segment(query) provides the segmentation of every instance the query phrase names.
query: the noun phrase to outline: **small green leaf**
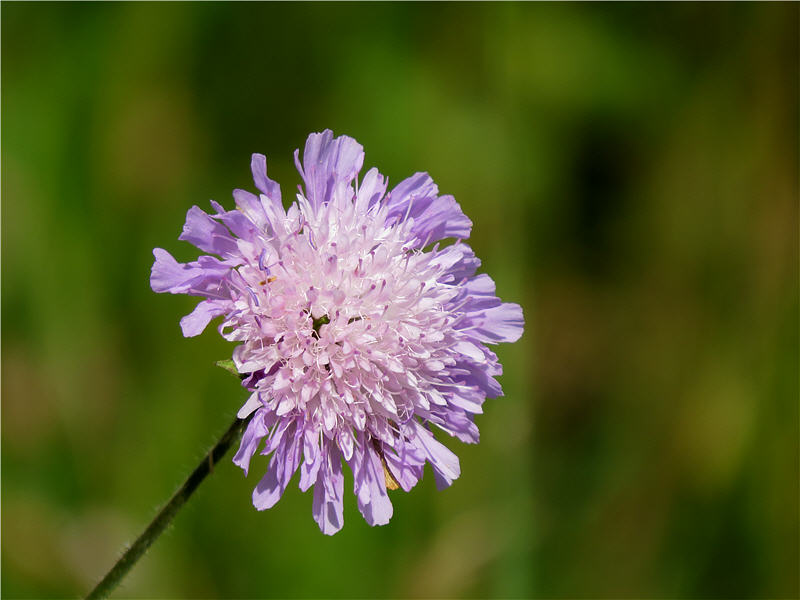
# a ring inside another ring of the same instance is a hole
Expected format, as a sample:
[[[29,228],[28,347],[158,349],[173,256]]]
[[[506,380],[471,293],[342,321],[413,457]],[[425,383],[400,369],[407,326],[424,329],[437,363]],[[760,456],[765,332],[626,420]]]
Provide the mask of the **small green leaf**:
[[[222,360],[216,361],[215,365],[225,370],[238,377],[239,377],[239,373],[236,368],[233,360],[231,359]]]

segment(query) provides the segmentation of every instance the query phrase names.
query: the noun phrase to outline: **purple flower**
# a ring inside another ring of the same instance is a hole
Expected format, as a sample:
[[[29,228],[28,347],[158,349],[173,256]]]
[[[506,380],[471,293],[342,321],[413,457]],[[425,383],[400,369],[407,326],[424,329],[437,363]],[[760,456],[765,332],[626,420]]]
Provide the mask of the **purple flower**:
[[[503,394],[495,378],[503,369],[487,344],[516,341],[524,331],[521,306],[499,301],[491,277],[474,274],[480,262],[466,243],[472,224],[451,195],[438,196],[438,188],[427,173],[416,173],[387,192],[387,180],[373,167],[358,181],[364,158],[363,148],[354,139],[327,131],[309,135],[301,163],[298,150],[294,160],[305,184],[288,210],[284,210],[279,185],[267,177],[265,156],[253,154],[251,166],[258,195],[235,189],[236,210],[228,211],[212,200],[213,216],[195,206],[189,209],[181,238],[208,253],[189,263],[179,263],[166,251],[157,247],[150,281],[153,291],[190,294],[204,298],[180,323],[185,337],[199,335],[214,317],[225,317],[218,330],[225,339],[241,343],[233,350],[233,361],[251,395],[237,415],[251,418],[234,461],[247,473],[254,452],[272,456],[267,471],[253,492],[253,504],[260,511],[276,504],[298,467],[301,491],[314,486],[313,515],[323,533],[333,534],[343,526],[343,459],[352,471],[359,510],[370,525],[386,524],[394,512],[386,490],[410,490],[422,476],[425,463],[429,461],[440,489],[449,486],[460,474],[458,457],[432,435],[433,425],[468,444],[480,440],[473,416],[482,412],[483,399]],[[460,240],[444,248],[427,246],[447,237]]]

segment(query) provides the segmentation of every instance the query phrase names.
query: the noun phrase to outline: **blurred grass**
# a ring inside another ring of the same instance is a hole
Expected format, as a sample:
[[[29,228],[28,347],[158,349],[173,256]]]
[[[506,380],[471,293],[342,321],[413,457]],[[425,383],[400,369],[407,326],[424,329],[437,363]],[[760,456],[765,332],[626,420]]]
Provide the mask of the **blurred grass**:
[[[553,5],[547,4],[442,4],[2,3],[2,595],[7,598],[72,597],[86,592],[226,426],[244,397],[230,376],[211,365],[232,349],[212,333],[183,340],[176,321],[193,307],[190,298],[155,296],[147,286],[153,246],[165,246],[185,260],[194,251],[176,240],[187,207],[213,198],[231,207],[230,189],[249,186],[249,154],[262,151],[288,197],[298,181],[290,156],[310,132],[329,127],[364,143],[368,160],[396,182],[417,170],[428,170],[444,192],[454,194],[475,224],[472,243],[503,299],[522,303],[528,324],[520,343],[500,349],[506,398],[487,402],[479,446],[451,445],[461,456],[463,475],[449,491],[436,493],[430,473],[412,494],[394,494],[395,516],[388,527],[370,529],[346,496],[345,529],[332,539],[320,535],[310,515],[311,497],[292,488],[275,509],[257,514],[249,497],[265,462],[246,480],[231,465],[222,465],[126,582],[118,597],[798,597],[798,8],[796,4]]]

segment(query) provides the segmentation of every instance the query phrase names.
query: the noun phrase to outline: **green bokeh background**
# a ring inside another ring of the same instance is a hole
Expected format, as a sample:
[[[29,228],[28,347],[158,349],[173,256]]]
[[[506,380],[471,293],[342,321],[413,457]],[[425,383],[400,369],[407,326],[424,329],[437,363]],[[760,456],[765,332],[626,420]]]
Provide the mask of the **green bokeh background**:
[[[211,329],[198,339],[183,340],[177,320],[192,309],[193,299],[152,294],[148,282],[152,247],[163,246],[187,261],[195,250],[176,239],[188,207],[215,199],[230,206],[233,187],[250,187],[249,153],[264,153],[287,198],[299,181],[290,157],[309,132],[331,127],[364,143],[367,166],[377,166],[395,183],[417,170],[428,170],[445,193],[453,193],[475,224],[472,243],[504,300],[522,303],[528,323],[520,343],[499,347],[506,397],[486,403],[479,446],[450,443],[461,457],[462,476],[449,490],[437,493],[430,472],[412,494],[393,493],[395,516],[388,527],[369,528],[347,488],[344,529],[332,538],[321,535],[311,517],[311,496],[292,487],[274,509],[258,514],[249,497],[267,462],[262,458],[248,478],[225,460],[117,592],[117,597],[507,597],[689,597],[798,597],[798,4],[200,4],[120,3],[2,4],[2,594],[4,598],[73,597],[86,593],[229,423],[246,394],[215,362],[232,351]]]

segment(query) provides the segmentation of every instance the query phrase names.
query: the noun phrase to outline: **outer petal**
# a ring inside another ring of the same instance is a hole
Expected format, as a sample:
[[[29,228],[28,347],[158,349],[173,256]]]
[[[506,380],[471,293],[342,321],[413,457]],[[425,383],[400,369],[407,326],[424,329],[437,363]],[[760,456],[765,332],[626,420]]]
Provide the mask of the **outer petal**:
[[[155,260],[151,270],[151,277],[150,279],[152,291],[157,292],[185,293],[187,289],[186,282],[196,275],[196,271],[187,271],[186,267],[187,265],[177,262],[168,251],[160,248],[155,248],[153,252]]]
[[[427,173],[419,172],[401,182],[390,192],[385,201],[388,208],[387,222],[403,221],[409,218],[415,220],[411,232],[415,235],[416,247],[420,247],[439,240],[450,237],[463,239],[469,237],[472,224],[451,195],[438,197],[438,188]]]
[[[496,361],[496,357],[481,364],[477,364],[467,361],[461,361],[457,362],[456,367],[466,372],[457,378],[458,383],[468,386],[474,386],[481,390],[488,398],[495,398],[503,395],[502,389],[499,383],[494,379],[493,375],[498,375],[502,374],[502,369]]]
[[[427,411],[419,411],[419,414],[451,435],[466,443],[479,443],[479,431],[477,427],[468,415],[457,408],[450,407],[443,410],[438,408]]]
[[[495,296],[495,283],[487,274],[481,274],[474,277],[467,282],[464,287],[468,295],[468,302],[466,312],[473,312],[497,306],[501,303],[500,299]]]
[[[444,283],[460,283],[466,278],[472,277],[482,262],[475,255],[471,248],[466,243],[455,243],[439,251],[432,260],[432,264],[441,265],[444,269],[442,277],[438,280]]]
[[[353,181],[363,165],[364,154],[362,146],[352,138],[345,136],[334,138],[331,130],[326,130],[320,133],[311,134],[307,139],[303,155],[303,165],[300,165],[297,151],[295,155],[297,167],[303,178],[305,184],[306,196],[314,209],[330,201],[336,189]]]
[[[233,463],[243,469],[246,475],[248,473],[250,461],[258,446],[261,441],[268,432],[268,412],[264,409],[260,409],[255,414],[248,425],[243,435],[239,449],[233,459]]]
[[[424,471],[425,457],[415,446],[410,443],[397,439],[393,450],[384,445],[384,456],[387,462],[387,465],[395,479],[403,490],[407,492],[411,490],[422,476]]]
[[[209,256],[202,257],[197,261],[189,263],[178,263],[167,251],[156,247],[153,251],[155,258],[151,273],[151,287],[156,293],[169,292],[173,294],[186,293],[197,295],[204,295],[203,291],[210,286],[218,285],[231,270],[231,265],[217,260]]]
[[[184,337],[193,337],[202,333],[212,319],[222,315],[229,311],[232,307],[232,302],[225,300],[205,300],[200,302],[190,314],[185,316],[181,319],[180,323]]]
[[[266,473],[253,492],[253,503],[257,510],[265,510],[275,505],[287,487],[289,481],[299,465],[301,450],[301,434],[293,425],[283,436],[280,442],[275,450]]]
[[[219,223],[197,206],[193,206],[188,210],[185,224],[179,239],[189,242],[204,251],[222,256],[231,256],[236,254],[237,244],[226,227]]]
[[[385,177],[381,175],[377,168],[371,168],[365,175],[357,191],[356,202],[356,207],[357,213],[361,214],[365,213],[382,199],[386,191],[387,185],[387,181]]]
[[[502,303],[500,299],[495,296],[495,283],[488,275],[482,274],[471,279],[463,285],[466,295],[458,302],[465,302],[462,309],[467,317],[458,325],[457,329],[468,330],[467,336],[474,340],[486,343],[514,342],[520,338],[523,332],[524,324],[524,319],[521,306],[513,303]]]
[[[341,462],[341,453],[335,445],[329,443],[323,465],[319,471],[316,483],[314,487],[313,512],[314,518],[323,533],[327,535],[333,535],[343,527],[343,492],[344,480]]]
[[[521,305],[510,303],[503,303],[498,306],[490,308],[467,319],[463,322],[473,328],[468,332],[474,339],[489,343],[496,343],[515,342],[521,337],[524,327],[524,319]]]
[[[237,418],[244,419],[251,415],[255,411],[263,406],[259,392],[253,392],[245,403],[237,413]]]
[[[377,453],[373,448],[367,447],[364,452],[361,476],[369,490],[369,502],[361,503],[359,496],[359,508],[366,521],[372,526],[387,524],[393,515],[393,507],[387,493],[383,466]]]
[[[249,219],[239,210],[226,211],[221,205],[212,200],[211,202],[212,206],[217,212],[216,218],[220,220],[236,236],[245,240],[251,241],[257,238],[259,231],[253,222]]]
[[[420,423],[413,421],[413,425],[416,432],[416,440],[418,448],[425,454],[433,469],[438,488],[443,489],[452,484],[452,482],[460,476],[460,469],[459,460],[457,456],[445,446],[436,440],[431,432],[424,428]]]
[[[259,231],[266,232],[268,225],[268,221],[264,206],[257,195],[240,189],[234,189],[233,195],[238,211],[254,224]]]
[[[251,159],[251,168],[256,188],[260,191],[271,201],[279,205],[281,204],[281,193],[279,184],[271,179],[267,176],[267,163],[265,155],[254,153]]]
[[[349,461],[354,480],[354,492],[357,497],[359,509],[365,519],[371,526],[387,524],[393,513],[393,508],[387,493],[383,468],[380,457],[368,435],[361,433],[357,439],[357,445]]]
[[[299,486],[302,491],[308,490],[314,483],[317,479],[319,472],[325,458],[325,456],[319,446],[319,433],[310,427],[304,432],[303,448],[304,459],[300,468],[301,472]]]

